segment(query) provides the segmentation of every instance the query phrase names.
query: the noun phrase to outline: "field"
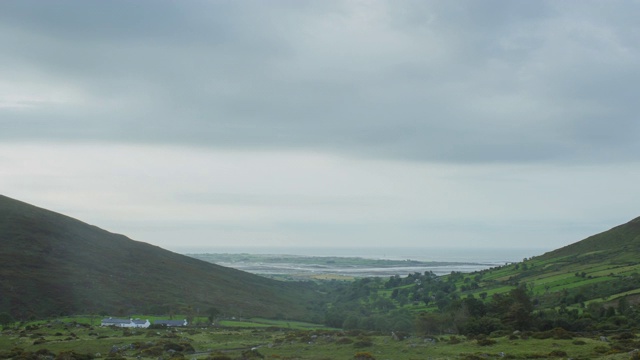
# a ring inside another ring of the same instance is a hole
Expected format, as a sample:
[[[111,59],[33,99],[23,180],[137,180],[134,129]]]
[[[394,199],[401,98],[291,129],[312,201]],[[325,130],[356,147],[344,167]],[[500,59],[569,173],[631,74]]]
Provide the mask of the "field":
[[[139,358],[240,359],[262,358],[269,359],[410,359],[478,359],[497,358],[520,359],[553,359],[562,358],[585,359],[628,359],[635,354],[633,350],[640,347],[640,343],[633,334],[612,335],[604,342],[599,336],[579,335],[560,330],[537,333],[501,334],[496,336],[471,339],[453,336],[422,337],[360,332],[356,331],[346,332],[306,323],[269,322],[261,319],[227,322],[215,327],[160,329],[124,329],[95,326],[66,319],[29,324],[22,327],[5,329],[0,337],[0,358],[28,358],[39,359],[48,356],[63,359],[116,358]]]

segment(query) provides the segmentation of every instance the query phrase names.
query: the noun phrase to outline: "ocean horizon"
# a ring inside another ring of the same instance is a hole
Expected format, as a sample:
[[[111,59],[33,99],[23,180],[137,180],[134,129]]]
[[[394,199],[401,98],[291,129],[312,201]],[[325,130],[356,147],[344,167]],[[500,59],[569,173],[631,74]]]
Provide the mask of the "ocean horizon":
[[[218,246],[220,247],[179,247],[169,248],[169,250],[184,254],[202,254],[206,253],[229,254],[238,254],[245,253],[250,254],[291,255],[324,257],[328,256],[345,257],[356,257],[374,259],[405,260],[476,263],[484,263],[498,265],[513,262],[518,262],[524,259],[540,255],[553,249],[535,247],[527,248],[491,248],[487,247],[471,248],[437,247],[373,247],[369,248],[361,247],[282,247],[278,246],[244,247]]]

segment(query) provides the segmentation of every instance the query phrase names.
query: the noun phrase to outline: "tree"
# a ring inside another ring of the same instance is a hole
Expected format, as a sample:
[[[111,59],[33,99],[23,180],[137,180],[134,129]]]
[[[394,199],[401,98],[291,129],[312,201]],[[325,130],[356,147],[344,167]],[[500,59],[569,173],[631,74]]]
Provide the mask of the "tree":
[[[630,309],[629,302],[626,296],[619,298],[618,303],[617,310],[620,315],[627,315]]]
[[[347,330],[356,329],[359,327],[359,317],[353,314],[349,314],[342,324],[342,328]]]
[[[533,305],[525,288],[523,287],[520,287],[513,289],[507,294],[502,294],[498,293],[493,295],[491,301],[487,304],[486,308],[488,316],[493,316],[500,317],[505,325],[509,325],[520,330],[527,329],[531,324],[531,314],[533,310]]]
[[[419,314],[415,321],[415,328],[418,334],[425,335],[430,335],[441,334],[444,330],[450,323],[446,315],[437,313],[425,313],[427,312]]]
[[[207,311],[208,317],[207,317],[210,323],[213,324],[218,316],[219,316],[220,312],[217,308],[214,307],[210,307]]]
[[[15,320],[9,313],[5,312],[1,313],[0,314],[0,325],[2,325],[4,327],[10,325],[12,325],[15,321]]]

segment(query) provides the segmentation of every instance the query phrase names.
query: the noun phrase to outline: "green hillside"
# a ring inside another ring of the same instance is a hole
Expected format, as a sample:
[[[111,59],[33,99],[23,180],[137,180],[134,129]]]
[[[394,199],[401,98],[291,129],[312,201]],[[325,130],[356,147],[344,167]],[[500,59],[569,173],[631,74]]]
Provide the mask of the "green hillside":
[[[640,328],[640,270],[640,217],[627,223],[557,250],[519,262],[468,274],[454,273],[439,278],[432,273],[414,273],[404,277],[395,276],[385,279],[358,279],[349,284],[343,284],[330,293],[331,305],[327,313],[326,324],[335,327],[386,331],[398,329],[428,333],[454,332],[465,334],[490,333],[494,331],[533,330],[545,331],[557,328],[573,331],[616,331]]]
[[[599,253],[609,258],[618,257],[626,258],[627,256],[640,253],[640,217],[639,217],[625,224],[617,226],[609,230],[589,237],[581,241],[547,253],[539,257],[542,259],[550,259],[562,257],[584,257],[591,254]]]
[[[229,316],[253,316],[309,319],[312,315],[307,309],[317,296],[311,284],[276,281],[180,255],[145,243],[134,241],[122,235],[114,234],[69,217],[2,196],[0,196],[0,307],[0,313],[7,312],[19,319],[81,313],[124,315],[135,313],[159,314],[188,313],[204,315],[213,306]]]

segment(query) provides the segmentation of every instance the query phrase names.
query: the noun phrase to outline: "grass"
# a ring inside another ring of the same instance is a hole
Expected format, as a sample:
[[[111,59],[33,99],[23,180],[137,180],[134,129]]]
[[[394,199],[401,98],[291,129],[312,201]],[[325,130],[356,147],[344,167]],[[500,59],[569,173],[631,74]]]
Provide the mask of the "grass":
[[[188,344],[196,352],[183,354],[190,359],[205,359],[213,354],[224,354],[233,359],[243,358],[243,353],[253,348],[266,359],[302,359],[315,360],[338,359],[353,359],[356,352],[368,352],[376,359],[408,360],[413,359],[461,359],[500,358],[502,353],[507,359],[550,359],[558,357],[580,359],[629,359],[625,347],[637,347],[640,342],[634,339],[629,343],[602,342],[597,335],[567,339],[540,339],[533,335],[512,338],[504,336],[489,338],[491,344],[483,346],[479,340],[450,336],[413,336],[401,341],[395,340],[389,335],[353,332],[348,333],[334,330],[299,330],[270,326],[271,321],[252,318],[250,322],[240,322],[242,327],[185,328],[164,330],[148,329],[125,330],[114,328],[93,327],[62,322],[51,322],[20,329],[4,330],[0,336],[0,351],[18,347],[29,352],[45,349],[54,353],[72,350],[79,353],[98,354],[105,358],[113,348],[120,349],[118,355],[128,359],[168,357],[162,344]],[[268,327],[247,328],[247,323],[260,324]],[[155,349],[161,353],[150,356],[147,349]],[[42,339],[44,343],[34,344]]]

